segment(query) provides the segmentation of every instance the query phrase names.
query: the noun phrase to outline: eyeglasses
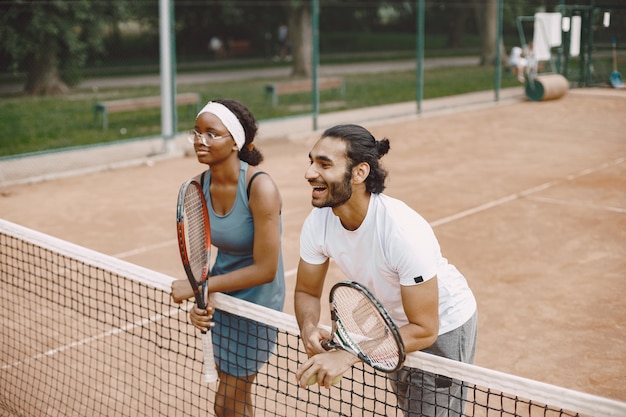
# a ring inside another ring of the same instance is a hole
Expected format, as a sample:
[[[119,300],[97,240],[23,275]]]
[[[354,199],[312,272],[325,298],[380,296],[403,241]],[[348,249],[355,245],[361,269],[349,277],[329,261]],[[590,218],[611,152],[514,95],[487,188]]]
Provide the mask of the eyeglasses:
[[[187,134],[187,138],[189,142],[193,144],[197,143],[201,143],[205,146],[209,146],[209,140],[214,141],[223,139],[232,135],[228,134],[218,136],[212,133],[213,132],[200,133],[195,130],[189,130]]]

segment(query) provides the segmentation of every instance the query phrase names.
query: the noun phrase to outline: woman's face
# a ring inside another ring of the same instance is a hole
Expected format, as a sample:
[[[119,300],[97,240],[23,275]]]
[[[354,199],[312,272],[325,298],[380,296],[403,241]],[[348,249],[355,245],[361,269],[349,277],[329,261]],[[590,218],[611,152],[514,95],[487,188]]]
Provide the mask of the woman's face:
[[[238,152],[238,149],[231,134],[218,117],[212,113],[204,112],[197,117],[194,129],[197,133],[195,139],[194,148],[198,161],[209,165],[226,159],[233,154]]]

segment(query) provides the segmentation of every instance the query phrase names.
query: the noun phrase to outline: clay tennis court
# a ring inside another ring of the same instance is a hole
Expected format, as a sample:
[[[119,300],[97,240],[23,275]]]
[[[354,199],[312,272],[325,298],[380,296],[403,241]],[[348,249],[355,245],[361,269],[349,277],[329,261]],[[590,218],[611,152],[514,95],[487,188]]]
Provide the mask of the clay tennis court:
[[[391,151],[382,160],[390,172],[386,193],[404,200],[433,224],[445,256],[465,274],[477,298],[479,307],[479,336],[476,365],[626,402],[626,305],[623,297],[626,292],[626,90],[584,89],[571,91],[559,100],[532,102],[521,99],[498,104],[365,124],[377,137],[387,136],[391,142]],[[0,216],[5,219],[184,280],[175,238],[175,207],[179,184],[202,169],[193,157],[161,160],[157,163],[32,184],[4,187],[0,199]],[[310,189],[303,177],[311,145],[317,133],[290,139],[258,141],[266,159],[262,166],[276,180],[283,197],[283,246],[288,289],[286,312],[291,313],[300,226],[310,210]],[[332,266],[329,284],[344,277]]]

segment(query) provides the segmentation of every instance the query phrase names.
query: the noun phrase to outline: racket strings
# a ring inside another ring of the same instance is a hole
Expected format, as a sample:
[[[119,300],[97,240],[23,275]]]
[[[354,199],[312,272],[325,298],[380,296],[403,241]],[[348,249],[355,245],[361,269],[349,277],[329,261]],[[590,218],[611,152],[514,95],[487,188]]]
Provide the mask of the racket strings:
[[[356,324],[364,335],[366,335],[374,339],[379,339],[388,335],[388,330],[384,321],[380,316],[374,305],[366,297],[361,295],[361,299],[352,312]]]
[[[371,360],[373,365],[383,369],[391,370],[396,368],[400,360],[400,348],[389,323],[384,319],[379,310],[365,294],[358,290],[348,287],[340,287],[335,291],[332,306],[337,315],[338,329],[341,339],[355,350],[362,353]]]
[[[185,194],[184,207],[185,243],[187,250],[189,263],[194,277],[199,281],[204,276],[204,272],[208,265],[207,252],[208,248],[206,246],[207,238],[205,224],[205,217],[203,201],[204,196],[194,187],[188,187]]]

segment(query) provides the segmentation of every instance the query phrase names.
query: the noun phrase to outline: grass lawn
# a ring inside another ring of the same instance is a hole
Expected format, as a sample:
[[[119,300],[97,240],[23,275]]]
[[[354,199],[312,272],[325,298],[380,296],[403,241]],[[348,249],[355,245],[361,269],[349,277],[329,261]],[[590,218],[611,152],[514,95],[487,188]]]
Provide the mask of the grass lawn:
[[[7,98],[0,101],[0,157],[59,149],[69,147],[90,145],[127,139],[158,136],[160,132],[160,109],[124,112],[109,115],[109,129],[103,132],[101,122],[94,120],[93,105],[100,100],[159,95],[159,87],[138,86],[134,87],[103,89],[96,92],[76,90],[70,95],[51,97],[21,97]],[[346,90],[345,101],[338,107],[323,106],[324,102],[337,101],[336,92],[326,91],[321,93],[322,112],[357,108],[416,100],[416,75],[414,71],[382,74],[346,75]],[[265,101],[264,86],[274,80],[268,79],[245,81],[210,83],[180,86],[178,92],[199,92],[204,101],[215,98],[234,98],[246,104],[260,121],[269,119],[310,113],[311,94],[297,94],[281,97],[278,106],[273,107]],[[423,99],[494,89],[494,69],[489,67],[452,67],[424,71],[424,84]],[[196,110],[183,106],[178,108],[178,131],[185,131],[193,126]],[[502,78],[502,88],[520,85],[513,76],[505,72]]]

